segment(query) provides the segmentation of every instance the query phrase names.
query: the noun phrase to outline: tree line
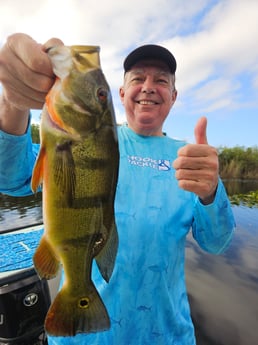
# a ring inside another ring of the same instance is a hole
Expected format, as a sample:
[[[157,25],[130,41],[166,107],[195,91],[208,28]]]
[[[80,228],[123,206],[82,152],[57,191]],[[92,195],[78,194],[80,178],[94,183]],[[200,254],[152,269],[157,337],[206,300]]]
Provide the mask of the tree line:
[[[258,147],[251,147],[247,148],[238,146],[232,148],[222,147],[218,148],[219,161],[220,165],[220,175],[222,179],[258,179]],[[33,142],[38,143],[40,142],[39,133],[39,125],[32,124],[31,129],[32,138]]]
[[[36,124],[32,124],[31,126],[31,130],[32,142],[35,143],[40,143],[39,127],[40,126]]]
[[[258,179],[258,147],[250,147],[246,148],[236,146],[238,147],[230,148],[222,147],[218,149],[219,156],[220,170],[220,176],[224,179],[228,178],[241,179]]]

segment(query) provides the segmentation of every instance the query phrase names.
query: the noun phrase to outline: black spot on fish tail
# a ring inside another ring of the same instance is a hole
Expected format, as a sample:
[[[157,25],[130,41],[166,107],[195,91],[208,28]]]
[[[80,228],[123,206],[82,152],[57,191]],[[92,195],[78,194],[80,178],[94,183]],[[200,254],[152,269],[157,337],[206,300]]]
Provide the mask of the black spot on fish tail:
[[[56,154],[54,168],[54,176],[55,182],[59,190],[63,193],[66,204],[71,208],[75,195],[76,177],[75,170],[75,166],[71,150],[71,143],[72,142],[68,141],[63,143],[56,146]]]

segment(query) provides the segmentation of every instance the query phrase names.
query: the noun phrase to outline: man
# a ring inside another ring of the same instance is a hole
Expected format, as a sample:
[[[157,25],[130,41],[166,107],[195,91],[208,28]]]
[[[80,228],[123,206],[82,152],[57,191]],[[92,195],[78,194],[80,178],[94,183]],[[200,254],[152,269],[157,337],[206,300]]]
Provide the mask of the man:
[[[207,144],[206,131],[207,120],[201,117],[195,128],[196,144],[188,144],[168,138],[162,133],[163,124],[177,97],[175,85],[176,59],[166,48],[154,45],[147,45],[138,48],[129,54],[124,62],[124,83],[119,92],[126,113],[127,125],[118,128],[120,159],[119,176],[115,204],[116,221],[119,235],[119,248],[114,271],[109,284],[105,283],[94,264],[92,275],[94,282],[108,310],[111,320],[111,330],[94,334],[79,334],[74,337],[49,337],[49,344],[147,345],[152,344],[195,345],[193,325],[191,319],[184,278],[184,256],[186,236],[191,228],[198,244],[205,250],[212,253],[220,253],[228,246],[234,229],[234,221],[228,199],[218,175],[218,159],[216,150]],[[52,85],[54,78],[50,62],[44,52],[47,48],[62,43],[54,38],[41,46],[26,35],[18,34],[10,37],[0,52],[0,79],[3,85],[0,112],[0,191],[12,195],[24,195],[30,193],[30,177],[38,147],[32,145],[28,128],[30,108],[40,108],[44,101],[45,95]]]

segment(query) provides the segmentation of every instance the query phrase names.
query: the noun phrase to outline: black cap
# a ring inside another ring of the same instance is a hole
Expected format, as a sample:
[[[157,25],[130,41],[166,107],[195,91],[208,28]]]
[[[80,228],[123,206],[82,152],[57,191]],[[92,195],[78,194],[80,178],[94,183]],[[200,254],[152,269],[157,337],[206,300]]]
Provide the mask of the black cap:
[[[134,64],[141,60],[151,59],[155,59],[163,61],[168,67],[171,73],[174,74],[176,70],[177,64],[175,58],[169,50],[163,47],[158,45],[148,44],[149,45],[144,45],[139,47],[134,50],[125,58],[124,63],[124,70],[125,72],[129,71]]]

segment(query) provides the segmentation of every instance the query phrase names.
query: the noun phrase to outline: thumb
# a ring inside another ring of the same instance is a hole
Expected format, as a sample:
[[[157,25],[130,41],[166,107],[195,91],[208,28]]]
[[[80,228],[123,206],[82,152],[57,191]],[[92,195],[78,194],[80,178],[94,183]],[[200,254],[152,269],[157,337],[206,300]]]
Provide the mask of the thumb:
[[[195,127],[195,129],[194,131],[196,144],[208,144],[206,132],[207,128],[207,118],[205,117],[201,117],[198,121]]]

